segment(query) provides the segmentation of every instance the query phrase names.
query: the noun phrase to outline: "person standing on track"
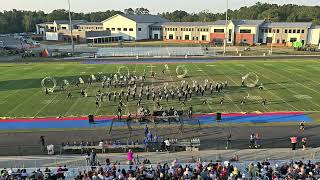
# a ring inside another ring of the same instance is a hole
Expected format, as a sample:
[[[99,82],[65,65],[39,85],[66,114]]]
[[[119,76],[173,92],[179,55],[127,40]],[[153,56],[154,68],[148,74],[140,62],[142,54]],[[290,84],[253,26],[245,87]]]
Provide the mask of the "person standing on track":
[[[305,129],[305,121],[301,121],[299,127],[299,128],[303,133]]]
[[[227,136],[226,149],[230,149],[231,147],[231,133]]]
[[[292,136],[291,138],[290,136],[290,140],[292,145],[292,150],[296,150],[297,138],[296,136]]]
[[[302,147],[304,151],[306,148],[306,144],[307,138],[303,137],[301,141],[302,143]]]

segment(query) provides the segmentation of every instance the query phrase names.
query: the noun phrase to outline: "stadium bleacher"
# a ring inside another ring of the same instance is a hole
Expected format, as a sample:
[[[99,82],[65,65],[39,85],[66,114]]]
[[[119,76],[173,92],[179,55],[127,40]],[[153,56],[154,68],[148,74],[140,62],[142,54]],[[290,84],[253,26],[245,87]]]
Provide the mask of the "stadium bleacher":
[[[276,179],[274,180],[291,179],[302,179],[311,180],[320,178],[320,162],[302,161],[288,161],[276,162],[272,161],[252,162],[241,162],[243,163],[229,161],[221,162],[202,162],[202,161],[186,163],[181,163],[176,158],[172,163],[158,164],[150,164],[146,161],[148,163],[139,163],[131,165],[122,165],[118,163],[111,163],[108,158],[104,164],[93,167],[76,167],[70,168],[65,166],[37,168],[5,168],[0,170],[2,179],[80,179],[126,179],[130,180],[139,179],[216,179],[248,180],[247,179],[263,180]]]

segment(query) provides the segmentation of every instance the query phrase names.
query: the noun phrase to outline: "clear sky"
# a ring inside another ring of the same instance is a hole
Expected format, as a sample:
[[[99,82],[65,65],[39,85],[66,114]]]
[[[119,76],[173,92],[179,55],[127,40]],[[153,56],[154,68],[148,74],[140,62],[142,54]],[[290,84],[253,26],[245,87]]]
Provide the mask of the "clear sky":
[[[225,10],[226,4],[226,0],[70,0],[72,5],[72,11],[78,12],[82,12],[103,11],[110,9],[123,10],[130,7],[134,8],[139,7],[143,7],[147,8],[154,14],[159,12],[179,10],[184,10],[188,12],[198,12],[204,10],[208,10],[212,12],[221,12]],[[46,12],[49,12],[55,9],[66,9],[67,0],[0,0],[0,11],[7,10],[15,9],[22,10],[42,10]],[[316,5],[320,5],[320,0],[230,0],[230,9],[237,9],[243,6],[249,6],[259,1],[262,2],[282,4],[293,4]]]

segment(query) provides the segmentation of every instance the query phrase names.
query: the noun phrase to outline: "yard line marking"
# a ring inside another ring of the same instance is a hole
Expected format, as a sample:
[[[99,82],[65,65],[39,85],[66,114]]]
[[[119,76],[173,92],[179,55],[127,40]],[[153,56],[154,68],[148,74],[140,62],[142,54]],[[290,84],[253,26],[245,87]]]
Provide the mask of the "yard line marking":
[[[224,73],[225,76],[229,78],[227,79],[229,79],[233,82],[240,87],[240,83],[238,83],[235,81],[229,76]],[[228,66],[224,65],[224,63],[221,63],[221,65],[228,68],[234,70],[232,71],[237,71],[235,69]],[[267,108],[269,107],[262,105],[269,111],[271,111],[270,108]],[[242,110],[241,107],[240,109]]]
[[[271,90],[265,90],[268,92],[274,96],[274,97],[278,97],[278,99],[279,99],[293,108],[298,111],[298,108],[297,108],[291,104],[286,101],[282,98],[276,94],[270,91]],[[244,66],[247,70],[251,71],[251,69],[249,69],[245,66]],[[241,73],[237,73],[240,74],[242,77],[242,74]],[[274,82],[278,84],[278,83],[274,81]]]
[[[6,117],[9,113],[13,112],[22,105],[28,101],[33,98],[33,96],[37,95],[39,92],[43,92],[43,90],[41,86],[41,90],[35,91],[35,93],[34,94],[30,96],[21,103],[20,104],[16,106],[5,114]],[[56,73],[59,75],[63,74],[62,73],[61,71],[60,73],[58,72]]]
[[[299,95],[299,93],[297,93],[297,92],[290,89],[283,85],[278,83],[272,79],[266,76],[262,75],[263,76],[268,79],[283,87],[289,91],[297,95]],[[311,103],[319,107],[320,107],[320,105],[317,104],[310,100],[309,100]],[[259,69],[264,69],[260,67],[260,66],[256,65],[254,66],[259,67],[261,68]],[[252,71],[253,70],[246,67],[247,69]],[[292,81],[294,81],[292,79],[288,78],[286,79],[288,79]],[[273,72],[271,71],[267,69],[268,71]],[[277,74],[281,75],[278,73],[277,73]]]
[[[236,103],[231,99],[229,95],[226,94],[228,93],[224,93],[224,94],[232,103],[239,111],[239,112],[243,112],[243,110],[236,104],[238,103]],[[224,76],[226,76],[228,79],[236,84],[234,80],[227,75],[226,75],[227,74],[221,71],[218,71],[224,74]],[[209,76],[209,78],[212,82],[213,80],[209,74],[204,71],[203,74],[205,74],[208,78]],[[199,68],[199,66],[195,64],[194,65]]]
[[[205,76],[206,74],[206,78],[207,76],[212,82],[213,80],[208,74],[203,71],[201,71]],[[211,110],[212,112],[214,110],[210,104],[211,103],[207,103],[207,104]],[[192,65],[199,69],[200,69],[195,63],[191,63]],[[223,106],[224,112],[228,112],[226,108],[224,107]]]
[[[320,94],[320,92],[317,91],[311,88],[306,88],[306,87],[305,85],[298,82],[297,83],[299,84],[303,87],[307,89],[309,89],[319,94]],[[299,95],[299,93],[296,93],[298,92],[292,90],[281,84],[280,84],[281,86],[286,88],[288,90],[296,94],[297,95]],[[283,77],[284,77],[289,80],[293,82],[295,82],[294,80],[283,75],[279,73],[275,72],[277,74]],[[310,102],[319,107],[320,107],[320,105],[316,103],[315,103],[311,100],[309,100]],[[263,68],[261,68],[262,67],[258,65],[254,65],[260,68],[261,69],[265,69]],[[267,69],[265,70],[267,70],[271,72],[272,72],[271,70]]]
[[[14,92],[7,95],[6,97],[2,98],[1,99],[1,100],[5,100],[9,97],[19,92],[25,90],[23,89],[16,89],[18,90],[14,90]],[[10,86],[10,85],[15,83],[16,82],[12,81],[10,82],[4,86],[2,86],[2,88],[5,87]],[[28,82],[30,83],[24,84],[23,88],[24,87],[28,87],[29,86],[28,85],[33,83],[33,81]],[[32,72],[36,72],[41,70],[43,69],[39,69],[35,71]],[[27,86],[25,86],[26,84]]]
[[[309,86],[301,84],[301,83],[295,81],[290,78],[288,78],[280,73],[276,73],[282,76],[287,78],[288,79],[289,79],[294,82],[297,82],[293,84],[299,83],[297,84],[303,85],[301,86],[310,90],[320,94],[320,92],[315,90],[316,89],[309,88]],[[298,73],[295,73],[295,74],[289,71],[288,71],[284,68],[280,69],[283,71],[285,71],[291,74],[297,75],[301,77],[306,78]],[[316,82],[311,79],[307,79],[310,80],[313,82],[320,84],[319,82]],[[301,69],[297,68],[298,69],[303,71],[305,72],[307,72]],[[279,69],[278,67],[277,69]]]
[[[313,75],[313,73],[311,73],[307,71],[306,71],[303,69],[295,67],[297,66],[300,67],[302,66],[300,66],[296,63],[292,63],[296,65],[296,66],[290,66],[293,67],[294,67],[304,72],[305,73],[309,73],[307,74]],[[310,81],[314,82],[318,84],[320,84],[320,82],[315,81],[311,79],[308,80],[312,80]],[[292,72],[289,73],[294,74]],[[300,74],[297,75],[301,76]],[[289,72],[288,70],[287,72]],[[282,68],[282,70],[283,70],[283,69]],[[302,77],[303,77],[304,76],[302,76]]]

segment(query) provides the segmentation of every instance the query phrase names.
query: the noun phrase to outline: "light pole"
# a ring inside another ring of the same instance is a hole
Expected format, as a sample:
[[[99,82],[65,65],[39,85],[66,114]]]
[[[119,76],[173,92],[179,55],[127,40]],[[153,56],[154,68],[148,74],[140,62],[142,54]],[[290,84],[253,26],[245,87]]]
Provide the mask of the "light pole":
[[[229,4],[229,0],[226,0],[227,4],[226,15],[225,29],[224,42],[224,46],[223,50],[225,50],[223,52],[225,53],[223,53],[225,56],[226,52],[227,38],[227,34],[228,20],[228,14]]]
[[[69,13],[69,17],[70,31],[71,40],[72,46],[72,57],[74,54],[74,48],[73,33],[73,28],[71,16],[71,11],[70,0],[68,0]]]

